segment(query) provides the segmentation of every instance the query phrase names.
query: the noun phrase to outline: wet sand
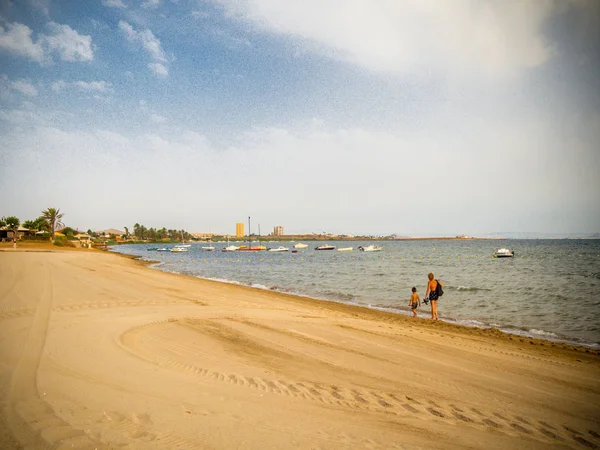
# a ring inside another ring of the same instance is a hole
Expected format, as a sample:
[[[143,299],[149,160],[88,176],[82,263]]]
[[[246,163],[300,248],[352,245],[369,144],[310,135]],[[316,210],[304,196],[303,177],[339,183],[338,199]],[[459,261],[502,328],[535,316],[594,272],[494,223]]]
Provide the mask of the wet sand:
[[[125,257],[94,250],[61,250],[22,246],[16,250],[0,247],[0,448],[246,449],[469,448],[600,448],[600,356],[595,350],[506,335],[494,330],[471,329],[427,320],[427,310],[420,310],[421,319],[159,272]]]

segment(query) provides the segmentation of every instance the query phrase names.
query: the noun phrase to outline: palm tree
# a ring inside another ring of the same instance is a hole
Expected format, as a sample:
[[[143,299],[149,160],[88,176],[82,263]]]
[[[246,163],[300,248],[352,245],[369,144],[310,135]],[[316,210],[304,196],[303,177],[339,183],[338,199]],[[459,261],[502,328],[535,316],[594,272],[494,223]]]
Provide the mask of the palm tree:
[[[56,227],[60,226],[64,226],[61,220],[65,213],[60,213],[60,208],[48,208],[42,212],[42,216],[46,221],[51,232],[51,241],[54,242],[55,238],[55,231]]]

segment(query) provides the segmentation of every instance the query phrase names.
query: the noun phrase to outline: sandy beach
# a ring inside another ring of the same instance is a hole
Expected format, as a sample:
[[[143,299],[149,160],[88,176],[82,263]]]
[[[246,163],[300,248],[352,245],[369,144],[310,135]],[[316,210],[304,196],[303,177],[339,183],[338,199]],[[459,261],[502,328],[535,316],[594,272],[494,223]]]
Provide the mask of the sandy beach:
[[[475,449],[600,448],[600,358],[597,351],[427,320],[429,308],[422,309],[420,319],[165,273],[147,267],[138,261],[100,251],[1,247],[0,252],[0,388],[2,403],[0,422],[0,448],[253,449],[471,448]]]

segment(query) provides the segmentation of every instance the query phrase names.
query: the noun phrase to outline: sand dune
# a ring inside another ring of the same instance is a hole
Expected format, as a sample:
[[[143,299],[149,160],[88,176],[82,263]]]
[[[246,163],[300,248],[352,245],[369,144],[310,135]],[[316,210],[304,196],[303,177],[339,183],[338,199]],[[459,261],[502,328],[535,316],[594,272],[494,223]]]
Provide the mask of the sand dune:
[[[246,449],[469,448],[595,448],[600,446],[600,365],[597,351],[508,336],[495,331],[476,330],[281,294],[162,273],[127,258],[95,251],[44,252],[0,250],[0,390],[2,397],[0,448]]]

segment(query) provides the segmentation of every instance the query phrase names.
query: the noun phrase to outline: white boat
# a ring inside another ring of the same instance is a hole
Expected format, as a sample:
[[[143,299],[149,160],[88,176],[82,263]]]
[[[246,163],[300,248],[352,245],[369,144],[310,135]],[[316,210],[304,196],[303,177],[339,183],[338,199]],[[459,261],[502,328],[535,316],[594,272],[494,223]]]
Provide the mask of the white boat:
[[[342,252],[351,252],[353,249],[353,247],[347,247],[345,248],[338,248],[337,251]]]
[[[170,249],[170,252],[187,252],[189,251],[188,247],[183,247],[177,246]]]
[[[214,251],[215,249],[215,247],[213,246],[204,246],[200,248],[204,251]]]
[[[285,252],[289,251],[289,248],[283,247],[284,246],[280,246],[276,248],[268,248],[267,251],[270,252]]]
[[[359,251],[370,252],[381,251],[382,249],[383,248],[372,245],[370,245],[365,247],[359,246],[358,245],[358,249]]]
[[[326,245],[327,244],[315,247],[315,250],[334,250],[336,246]]]
[[[234,245],[230,245],[229,242],[229,236],[227,239],[227,247],[222,248],[222,252],[232,252],[237,251],[240,247]]]
[[[299,243],[294,245],[294,248],[299,249],[303,249],[308,247],[308,245],[307,244]]]
[[[493,256],[494,258],[513,257],[514,257],[514,251],[504,248],[500,248],[496,250]]]

